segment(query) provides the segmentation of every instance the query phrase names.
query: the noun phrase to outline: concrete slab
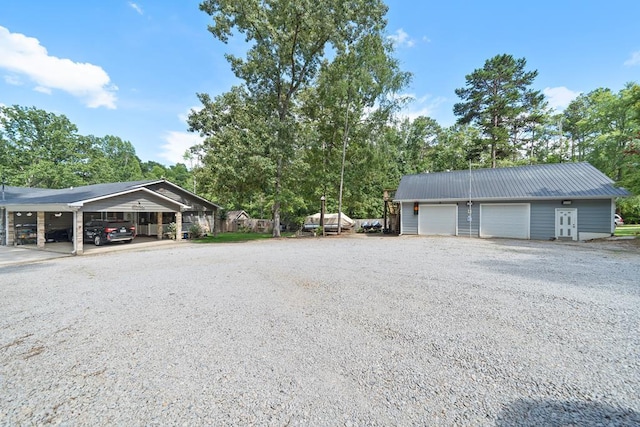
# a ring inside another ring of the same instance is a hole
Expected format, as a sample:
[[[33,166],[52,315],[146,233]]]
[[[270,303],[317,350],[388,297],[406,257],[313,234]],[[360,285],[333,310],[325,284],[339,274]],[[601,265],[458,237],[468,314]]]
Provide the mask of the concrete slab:
[[[0,246],[0,268],[5,266],[26,264],[48,260],[63,257],[71,256],[71,253],[61,253],[33,248],[28,248],[17,246]]]
[[[4,266],[25,264],[63,257],[69,256],[73,256],[73,244],[69,242],[46,243],[44,249],[39,249],[35,244],[16,246],[0,246],[0,268]],[[132,243],[126,244],[119,242],[105,245],[97,247],[90,243],[85,243],[83,256],[128,250],[141,250],[156,247],[162,247],[172,245],[182,245],[190,241],[159,240],[154,237],[137,237]]]

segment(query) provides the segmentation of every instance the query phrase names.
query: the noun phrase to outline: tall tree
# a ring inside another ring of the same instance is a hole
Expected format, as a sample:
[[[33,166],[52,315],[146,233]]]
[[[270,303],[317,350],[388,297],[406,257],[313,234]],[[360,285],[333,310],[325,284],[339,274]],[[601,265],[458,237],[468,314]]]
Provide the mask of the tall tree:
[[[544,96],[538,91],[533,91],[530,87],[537,75],[537,71],[525,71],[526,62],[525,58],[515,59],[509,54],[501,54],[486,61],[483,68],[474,70],[471,74],[466,76],[466,87],[457,89],[455,92],[463,101],[454,105],[454,114],[459,117],[458,124],[477,124],[487,140],[491,155],[491,166],[495,168],[498,159],[508,157],[521,147],[509,144],[511,135],[519,129],[531,123],[539,122],[541,118],[539,111],[544,107]]]
[[[294,112],[300,92],[313,83],[328,46],[332,47],[331,56],[342,53],[346,46],[372,31],[382,31],[385,26],[384,16],[388,8],[379,0],[357,0],[346,2],[339,0],[330,0],[319,2],[312,0],[205,0],[199,7],[213,18],[213,24],[209,26],[210,32],[221,41],[226,43],[234,30],[244,35],[250,46],[244,59],[231,55],[226,56],[235,75],[243,81],[259,112],[254,121],[263,121],[261,126],[268,129],[265,142],[268,147],[265,157],[269,163],[265,180],[270,187],[273,204],[274,236],[280,236],[280,211],[284,196],[290,189],[286,187],[285,178],[295,163],[299,133],[299,123]]]
[[[83,184],[83,171],[86,167],[90,154],[90,146],[83,141],[78,134],[76,126],[70,122],[66,116],[53,114],[33,107],[16,106],[0,107],[0,142],[2,151],[0,168],[8,183],[16,186],[58,188]]]

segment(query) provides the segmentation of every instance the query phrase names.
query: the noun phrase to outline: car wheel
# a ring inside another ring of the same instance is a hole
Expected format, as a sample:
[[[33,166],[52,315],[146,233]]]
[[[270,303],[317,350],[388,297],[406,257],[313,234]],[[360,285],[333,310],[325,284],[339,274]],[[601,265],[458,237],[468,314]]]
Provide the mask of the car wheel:
[[[95,246],[100,246],[102,244],[102,240],[100,236],[99,235],[95,235],[94,238],[94,242]]]

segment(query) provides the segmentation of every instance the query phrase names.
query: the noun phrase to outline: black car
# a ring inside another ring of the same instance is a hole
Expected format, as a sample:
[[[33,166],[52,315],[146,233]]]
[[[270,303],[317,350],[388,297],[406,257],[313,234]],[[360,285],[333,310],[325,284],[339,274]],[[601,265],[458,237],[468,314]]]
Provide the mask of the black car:
[[[84,231],[84,241],[91,241],[97,246],[107,243],[121,241],[127,243],[132,242],[135,237],[135,227],[131,222],[120,220],[93,220],[85,224]]]
[[[45,238],[46,242],[67,242],[72,241],[73,232],[69,229],[56,229],[50,230],[45,232]]]

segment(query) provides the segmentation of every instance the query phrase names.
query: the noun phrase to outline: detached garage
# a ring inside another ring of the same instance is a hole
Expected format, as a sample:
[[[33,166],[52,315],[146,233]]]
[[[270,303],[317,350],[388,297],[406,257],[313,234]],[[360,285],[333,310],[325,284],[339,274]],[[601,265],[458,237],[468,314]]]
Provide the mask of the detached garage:
[[[615,198],[629,196],[625,189],[616,187],[612,180],[588,163],[562,163],[494,169],[483,169],[408,175],[402,178],[394,199],[401,207],[401,234],[434,235],[456,235],[486,238],[585,240],[610,236],[614,231]]]

